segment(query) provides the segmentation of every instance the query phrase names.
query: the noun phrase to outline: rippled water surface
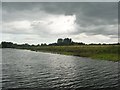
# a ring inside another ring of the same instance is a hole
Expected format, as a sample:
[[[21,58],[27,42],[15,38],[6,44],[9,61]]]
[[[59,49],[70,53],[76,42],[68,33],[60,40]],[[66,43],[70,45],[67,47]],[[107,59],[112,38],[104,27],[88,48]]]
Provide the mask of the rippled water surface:
[[[2,52],[2,72],[2,86],[4,89],[9,88],[54,88],[54,87],[61,88],[59,87],[66,88],[71,88],[90,87],[96,88],[107,87],[117,87],[118,85],[118,62],[105,61],[101,60],[95,60],[73,56],[69,56],[56,54],[47,53],[30,51],[28,50],[6,49],[3,49]]]

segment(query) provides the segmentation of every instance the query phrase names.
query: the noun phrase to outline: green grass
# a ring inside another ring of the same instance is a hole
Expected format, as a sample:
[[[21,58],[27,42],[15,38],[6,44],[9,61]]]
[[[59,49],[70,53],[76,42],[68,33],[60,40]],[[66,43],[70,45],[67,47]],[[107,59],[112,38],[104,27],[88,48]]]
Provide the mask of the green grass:
[[[119,57],[118,59],[118,54],[120,53],[120,49],[119,51],[120,46],[118,45],[82,45],[80,46],[42,46],[30,48],[31,50],[38,51],[49,52],[62,54],[67,55],[71,55],[83,57],[87,57],[100,60],[104,60],[115,61],[120,61]]]
[[[118,56],[118,54],[95,54],[97,55],[93,55],[92,58],[95,59],[105,60],[114,61],[119,61]]]

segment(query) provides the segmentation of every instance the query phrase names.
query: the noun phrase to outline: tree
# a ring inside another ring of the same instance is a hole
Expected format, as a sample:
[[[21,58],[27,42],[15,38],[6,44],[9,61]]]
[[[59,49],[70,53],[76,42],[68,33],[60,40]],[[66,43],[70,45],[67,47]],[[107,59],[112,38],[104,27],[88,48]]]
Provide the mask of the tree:
[[[72,40],[68,38],[65,38],[63,42],[65,45],[68,45],[72,43]]]
[[[11,42],[3,42],[1,43],[2,47],[3,48],[14,48],[14,44]]]
[[[59,38],[57,41],[57,44],[62,44],[63,43],[63,39]]]

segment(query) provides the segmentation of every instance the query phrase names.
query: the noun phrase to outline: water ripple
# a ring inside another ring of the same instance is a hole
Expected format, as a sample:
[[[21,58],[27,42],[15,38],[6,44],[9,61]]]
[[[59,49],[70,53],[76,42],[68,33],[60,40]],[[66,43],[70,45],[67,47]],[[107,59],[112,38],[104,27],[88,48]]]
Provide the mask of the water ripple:
[[[40,88],[74,88],[87,87],[94,88],[113,87],[117,87],[118,85],[118,78],[119,80],[118,73],[118,63],[114,62],[105,61],[101,61],[84,58],[78,57],[61,55],[57,54],[53,54],[37,52],[29,51],[25,50],[17,50],[7,49],[3,49],[3,53],[2,78],[2,87],[7,89],[8,88],[29,88],[33,87]]]

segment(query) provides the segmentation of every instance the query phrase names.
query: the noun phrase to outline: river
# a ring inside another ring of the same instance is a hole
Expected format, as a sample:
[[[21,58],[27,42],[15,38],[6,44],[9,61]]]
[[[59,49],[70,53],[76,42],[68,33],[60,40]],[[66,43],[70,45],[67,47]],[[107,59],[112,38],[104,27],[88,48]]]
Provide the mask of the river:
[[[2,87],[3,89],[14,88],[76,88],[87,87],[94,88],[117,87],[118,85],[118,62],[107,61],[103,60],[93,60],[89,58],[85,58],[74,56],[69,56],[57,54],[48,53],[38,52],[28,50],[10,49],[2,49]]]

